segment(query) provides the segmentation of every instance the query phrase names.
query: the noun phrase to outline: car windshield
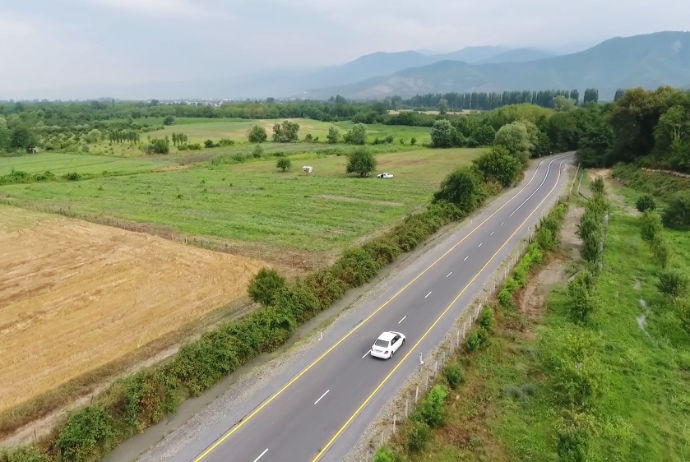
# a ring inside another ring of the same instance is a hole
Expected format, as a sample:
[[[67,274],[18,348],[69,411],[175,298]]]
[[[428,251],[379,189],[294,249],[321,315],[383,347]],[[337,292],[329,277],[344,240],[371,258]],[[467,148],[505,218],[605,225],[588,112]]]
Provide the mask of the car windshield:
[[[378,339],[375,343],[374,345],[380,347],[384,347],[384,348],[389,346],[389,342],[384,340]]]

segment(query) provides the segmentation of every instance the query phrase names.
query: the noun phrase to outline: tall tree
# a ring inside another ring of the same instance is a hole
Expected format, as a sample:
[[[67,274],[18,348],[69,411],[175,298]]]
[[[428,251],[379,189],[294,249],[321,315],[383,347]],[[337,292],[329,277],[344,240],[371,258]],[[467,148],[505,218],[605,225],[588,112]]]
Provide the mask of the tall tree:
[[[448,101],[445,99],[441,99],[439,102],[438,107],[440,116],[441,115],[446,115],[448,111]]]

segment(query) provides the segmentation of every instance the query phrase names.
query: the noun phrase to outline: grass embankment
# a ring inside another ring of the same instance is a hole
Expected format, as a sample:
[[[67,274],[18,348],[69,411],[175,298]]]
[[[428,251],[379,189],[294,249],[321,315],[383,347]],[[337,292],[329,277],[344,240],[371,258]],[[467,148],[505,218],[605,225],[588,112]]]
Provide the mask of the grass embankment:
[[[410,451],[410,434],[407,428],[391,441],[396,456],[380,451],[378,461],[403,460],[580,461],[590,460],[663,461],[682,461],[690,458],[690,432],[687,424],[690,411],[690,336],[682,327],[672,298],[661,294],[656,287],[660,268],[654,261],[649,246],[640,239],[640,220],[614,204],[611,211],[603,258],[605,270],[593,278],[594,286],[587,296],[583,278],[569,289],[564,282],[556,286],[548,297],[543,318],[537,318],[496,302],[496,321],[488,346],[476,352],[463,354],[457,359],[464,372],[464,384],[451,394],[445,405],[445,423],[432,432],[428,446],[422,451]],[[670,266],[685,274],[689,274],[690,233],[664,230],[663,234],[670,243]],[[578,261],[576,267],[582,275],[588,265]],[[588,306],[595,308],[588,316],[582,316]],[[520,290],[512,298],[520,306]],[[576,305],[577,291],[583,299]]]
[[[690,190],[690,178],[686,178],[662,173],[644,171],[633,165],[619,164],[612,169],[612,176],[627,188],[621,188],[621,193],[628,198],[636,197],[641,193],[651,194],[664,201],[668,200],[677,192],[683,190]]]
[[[318,251],[338,249],[351,245],[358,239],[393,223],[429,201],[434,190],[448,171],[468,164],[483,151],[475,149],[447,150],[426,150],[378,155],[379,171],[389,171],[395,175],[395,179],[359,178],[345,175],[346,156],[324,156],[306,155],[295,160],[292,171],[283,173],[276,169],[274,158],[241,164],[212,166],[205,165],[188,169],[120,176],[107,176],[84,181],[50,182],[10,185],[0,188],[0,193],[13,204],[23,205],[36,204],[42,207],[68,209],[77,216],[90,217],[105,216],[147,224],[192,235],[203,235],[238,241],[261,243],[279,247]],[[302,175],[300,159],[315,167],[313,176]],[[137,162],[120,160],[121,164]],[[58,158],[63,154],[48,154]]]
[[[373,278],[381,268],[393,262],[401,253],[411,251],[445,224],[462,217],[479,207],[487,197],[500,191],[501,187],[493,179],[493,171],[489,165],[486,170],[464,168],[453,173],[439,191],[435,201],[423,212],[412,215],[384,234],[359,247],[346,251],[333,266],[319,270],[290,285],[279,284],[277,275],[269,285],[262,292],[262,308],[239,320],[223,323],[218,328],[183,346],[178,354],[166,362],[146,369],[133,376],[117,381],[89,405],[69,415],[65,422],[50,435],[33,446],[5,452],[0,456],[2,462],[87,461],[100,456],[125,439],[160,421],[165,414],[173,413],[181,402],[206,390],[255,356],[278,349],[289,339],[297,326],[330,306],[344,295],[348,289],[360,286]],[[457,187],[467,194],[453,205],[443,198],[458,198]],[[506,154],[501,160],[512,165],[515,160]],[[518,169],[509,183],[516,182],[519,173]]]

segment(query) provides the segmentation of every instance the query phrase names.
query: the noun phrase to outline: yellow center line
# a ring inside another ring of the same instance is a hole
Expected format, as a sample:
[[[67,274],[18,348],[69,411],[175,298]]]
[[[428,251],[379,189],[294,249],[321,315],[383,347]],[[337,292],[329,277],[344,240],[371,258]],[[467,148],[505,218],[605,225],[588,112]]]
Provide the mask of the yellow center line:
[[[379,307],[322,354],[285,385],[245,418],[228,431],[218,440],[195,459],[194,462],[199,462],[221,444],[279,396],[325,357],[333,350],[373,317],[410,286],[426,273],[434,266],[454,250],[505,207],[510,203],[531,184],[541,168],[541,162],[537,167],[530,181],[526,184],[505,203],[485,219],[457,243],[432,263]],[[560,157],[558,157],[551,162],[552,163]]]
[[[317,462],[325,453],[335,441],[378,392],[383,386],[428,335],[447,313],[468,288],[481,274],[500,252],[519,231],[532,216],[551,195],[559,183],[561,175],[561,167],[565,160],[562,160],[559,165],[557,181],[548,193],[529,215],[484,265],[470,281],[446,308],[429,328],[394,368],[358,408],[346,422],[320,451],[311,462]],[[556,160],[555,158],[552,163]]]

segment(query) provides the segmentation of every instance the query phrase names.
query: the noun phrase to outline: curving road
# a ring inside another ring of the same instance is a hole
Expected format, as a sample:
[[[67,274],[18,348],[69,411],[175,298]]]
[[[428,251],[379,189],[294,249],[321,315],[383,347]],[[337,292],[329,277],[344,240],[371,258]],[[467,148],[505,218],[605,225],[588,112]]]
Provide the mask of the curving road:
[[[322,341],[322,347],[307,363],[267,391],[253,409],[246,409],[240,418],[234,416],[222,423],[202,430],[169,460],[204,462],[292,462],[339,461],[344,457],[392,394],[418,366],[419,353],[428,351],[441,340],[455,320],[479,292],[483,284],[520,240],[538,221],[543,211],[554,203],[567,180],[563,172],[572,159],[572,153],[542,159],[528,170],[522,184],[480,213],[473,221],[427,252],[387,286],[379,296],[367,305],[364,317],[340,329],[332,329]],[[403,331],[408,340],[390,361],[373,359],[368,353],[369,347],[381,332],[389,330]]]

